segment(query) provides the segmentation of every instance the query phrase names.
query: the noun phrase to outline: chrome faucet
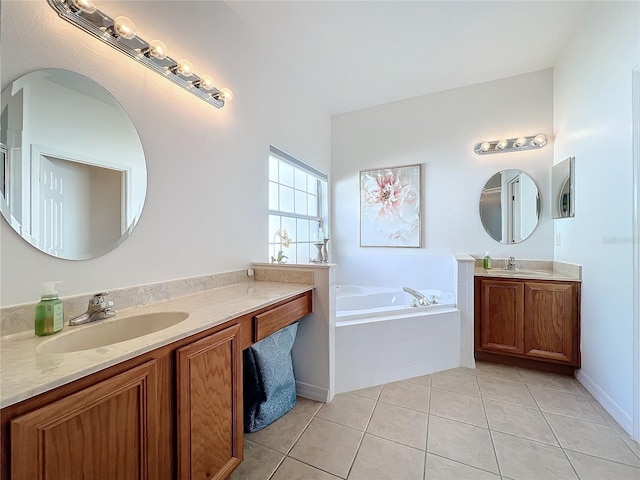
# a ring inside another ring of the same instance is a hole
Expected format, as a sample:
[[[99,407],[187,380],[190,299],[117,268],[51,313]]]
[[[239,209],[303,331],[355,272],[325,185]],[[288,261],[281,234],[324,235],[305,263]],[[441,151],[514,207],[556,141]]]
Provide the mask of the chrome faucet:
[[[102,292],[94,295],[89,301],[87,311],[80,315],[69,320],[68,326],[80,325],[98,320],[109,318],[115,316],[116,314],[113,301],[105,301],[104,296],[108,295],[108,292]]]
[[[426,306],[431,304],[430,300],[423,294],[415,290],[408,287],[403,287],[403,290],[413,296],[414,300],[412,302],[412,306],[415,307],[422,306]]]
[[[516,270],[518,269],[516,263],[515,258],[512,256],[508,258],[507,263],[506,269],[509,270]]]

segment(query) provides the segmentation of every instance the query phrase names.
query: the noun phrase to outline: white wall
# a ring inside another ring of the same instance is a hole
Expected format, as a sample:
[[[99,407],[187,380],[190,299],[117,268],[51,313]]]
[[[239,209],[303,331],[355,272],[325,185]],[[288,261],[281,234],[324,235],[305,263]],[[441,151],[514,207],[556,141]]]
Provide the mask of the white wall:
[[[558,61],[554,73],[554,89],[555,163],[574,155],[576,175],[575,196],[576,203],[575,218],[555,220],[555,228],[561,239],[561,245],[555,248],[555,259],[583,264],[581,335],[582,367],[578,377],[624,428],[631,432],[633,409],[633,326],[632,173],[632,70],[640,61],[640,5],[636,2],[606,2],[596,4]]]
[[[41,281],[62,280],[59,291],[65,296],[248,267],[249,261],[267,259],[268,226],[267,191],[269,143],[275,144],[327,173],[330,166],[330,117],[307,98],[293,79],[286,77],[224,2],[187,2],[170,1],[154,3],[151,12],[147,2],[108,2],[108,13],[132,17],[144,38],[162,38],[174,54],[190,58],[197,72],[209,72],[220,84],[233,88],[235,100],[221,110],[214,108],[59,18],[45,1],[32,2],[2,2],[0,66],[2,89],[24,74],[42,68],[61,68],[77,71],[97,81],[114,95],[130,116],[139,133],[148,165],[148,191],[144,210],[135,231],[120,247],[98,259],[72,262],[49,257],[24,242],[4,221],[0,221],[1,286],[0,304],[5,306],[38,300]],[[188,39],[180,33],[189,30],[191,16],[206,16],[212,19],[212,28],[206,32],[192,32]],[[154,21],[144,20],[153,14]]]
[[[425,254],[438,255],[465,252],[484,255],[486,249],[495,257],[550,259],[553,254],[553,226],[548,196],[553,155],[552,140],[544,149],[482,156],[475,155],[473,148],[476,142],[543,133],[551,137],[553,129],[552,96],[552,70],[546,70],[425,96],[332,117],[332,213],[333,223],[332,246],[334,259],[338,264],[338,283],[343,272],[355,268],[354,260],[369,264],[368,278],[384,277],[386,262],[375,262],[382,255],[388,256]],[[359,170],[407,165],[423,163],[423,223],[423,249],[400,248],[359,248]],[[480,221],[478,201],[485,182],[498,171],[513,168],[522,170],[532,178],[540,190],[542,201],[541,221],[531,237],[519,245],[502,245],[492,239],[485,231]]]

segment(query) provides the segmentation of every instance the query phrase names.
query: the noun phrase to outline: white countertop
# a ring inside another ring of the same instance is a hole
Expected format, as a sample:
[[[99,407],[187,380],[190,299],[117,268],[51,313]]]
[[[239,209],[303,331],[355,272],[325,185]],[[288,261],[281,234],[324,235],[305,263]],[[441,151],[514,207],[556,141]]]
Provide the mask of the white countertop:
[[[0,408],[14,404],[160,347],[223,323],[237,317],[313,289],[314,285],[257,281],[236,284],[141,307],[118,310],[116,305],[117,316],[85,325],[70,327],[66,325],[62,332],[52,336],[38,337],[30,331],[0,338]],[[188,312],[189,317],[181,323],[152,334],[94,349],[60,354],[47,354],[36,351],[39,345],[59,337],[106,322],[112,322],[129,316],[170,311]]]

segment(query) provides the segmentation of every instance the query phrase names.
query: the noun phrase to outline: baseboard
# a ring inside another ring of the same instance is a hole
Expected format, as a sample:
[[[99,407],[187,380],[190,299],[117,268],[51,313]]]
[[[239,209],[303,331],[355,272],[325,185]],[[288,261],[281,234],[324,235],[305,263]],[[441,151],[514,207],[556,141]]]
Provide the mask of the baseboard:
[[[329,393],[328,389],[323,388],[313,385],[298,381],[296,381],[296,391],[297,395],[313,400],[319,401],[325,403],[329,401]]]
[[[610,397],[581,369],[576,371],[575,377],[593,396],[601,405],[618,423],[626,432],[632,435],[633,427],[633,422],[632,417],[619,407],[619,405]]]

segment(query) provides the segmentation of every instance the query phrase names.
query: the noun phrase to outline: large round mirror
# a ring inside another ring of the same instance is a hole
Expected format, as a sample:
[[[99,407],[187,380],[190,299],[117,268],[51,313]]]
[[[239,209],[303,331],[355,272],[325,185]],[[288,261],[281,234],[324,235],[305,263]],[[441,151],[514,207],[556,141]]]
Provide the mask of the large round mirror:
[[[30,73],[14,81],[1,93],[0,140],[0,179],[0,208],[5,219],[20,236],[36,248],[55,257],[72,260],[90,259],[105,254],[124,241],[133,229],[142,212],[147,188],[147,175],[143,148],[134,126],[124,109],[106,89],[87,77],[67,70],[47,69]]]
[[[504,244],[513,244],[521,242],[530,236],[536,228],[540,212],[540,199],[537,186],[529,176],[520,170],[510,169],[500,171],[491,177],[485,184],[480,197],[479,206],[480,218],[487,233],[495,240]]]

